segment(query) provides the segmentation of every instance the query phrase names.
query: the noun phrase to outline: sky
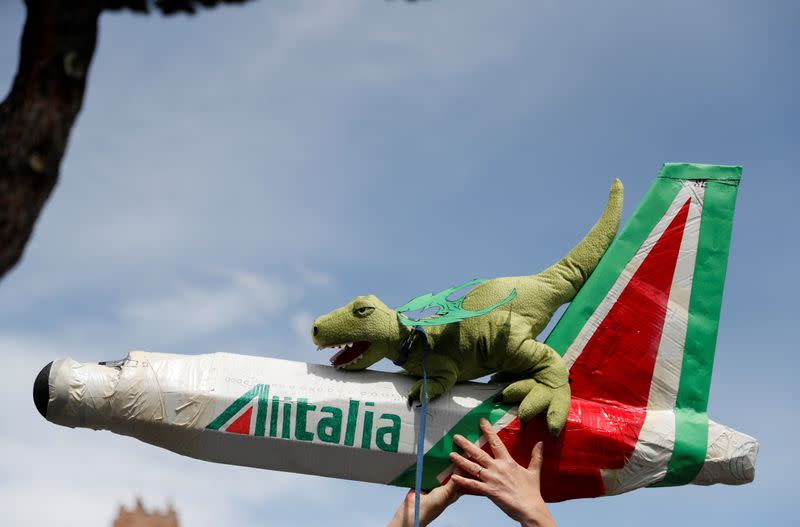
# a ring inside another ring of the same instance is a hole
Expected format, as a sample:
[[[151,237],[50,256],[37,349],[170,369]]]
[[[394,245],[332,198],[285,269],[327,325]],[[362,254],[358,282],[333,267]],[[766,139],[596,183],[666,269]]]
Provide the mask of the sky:
[[[0,507],[14,525],[108,526],[120,503],[129,505],[140,495],[149,507],[174,503],[184,527],[286,525],[369,526],[386,524],[405,492],[401,488],[205,463],[110,433],[58,427],[42,419],[33,406],[30,387],[43,364],[66,355],[80,361],[116,360],[134,349],[189,354],[221,351],[321,363],[329,357],[315,350],[309,336],[312,319],[360,294],[376,293],[391,306],[468,279],[536,273],[557,260],[588,230],[601,210],[613,177],[625,183],[627,217],[655,178],[663,161],[743,165],[709,405],[710,418],[760,439],[756,480],[750,485],[643,489],[627,495],[554,504],[551,509],[560,525],[611,524],[625,526],[795,524],[798,416],[796,308],[800,182],[800,74],[797,67],[799,6],[792,1],[556,2],[434,0],[412,4],[376,0],[300,1],[266,2],[168,18],[121,13],[103,15],[83,109],[72,134],[58,185],[45,207],[21,263],[0,282],[0,354],[7,376],[0,386],[5,416],[0,427]],[[15,72],[24,13],[23,2],[0,2],[0,90],[10,86]],[[465,497],[445,512],[437,526],[514,525],[486,499]]]

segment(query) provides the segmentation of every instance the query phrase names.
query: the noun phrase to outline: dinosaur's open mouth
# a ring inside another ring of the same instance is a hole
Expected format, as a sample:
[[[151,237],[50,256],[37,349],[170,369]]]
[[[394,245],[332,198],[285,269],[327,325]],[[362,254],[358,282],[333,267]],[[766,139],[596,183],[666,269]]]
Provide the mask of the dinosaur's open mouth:
[[[356,342],[325,346],[321,346],[317,349],[328,348],[339,348],[339,351],[330,358],[330,364],[337,368],[341,368],[357,362],[361,359],[364,353],[368,350],[372,343],[368,341],[356,341]]]

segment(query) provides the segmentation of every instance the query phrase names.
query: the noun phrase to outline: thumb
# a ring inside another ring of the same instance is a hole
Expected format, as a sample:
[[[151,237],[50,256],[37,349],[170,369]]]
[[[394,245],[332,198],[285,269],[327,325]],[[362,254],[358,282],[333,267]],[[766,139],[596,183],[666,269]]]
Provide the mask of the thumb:
[[[436,488],[441,488],[445,495],[447,500],[453,502],[460,498],[461,494],[458,490],[452,477],[450,477],[445,485]],[[457,470],[455,473],[459,473]]]
[[[532,451],[531,458],[528,468],[530,470],[539,473],[541,469],[543,461],[543,444],[541,441],[536,443]]]

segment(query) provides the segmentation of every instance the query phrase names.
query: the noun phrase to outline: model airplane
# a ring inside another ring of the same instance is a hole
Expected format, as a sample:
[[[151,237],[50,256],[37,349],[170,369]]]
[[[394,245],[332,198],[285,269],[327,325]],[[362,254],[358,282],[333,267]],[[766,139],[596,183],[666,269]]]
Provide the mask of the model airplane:
[[[541,490],[548,501],[618,494],[641,487],[715,483],[740,484],[753,481],[758,444],[755,439],[709,420],[706,412],[724,279],[740,168],[706,165],[666,164],[655,183],[545,342],[561,354],[569,368],[572,396],[566,429],[554,440],[540,417],[523,427],[514,407],[495,402],[500,385],[463,383],[429,404],[422,487],[430,489],[447,480],[452,470],[448,455],[454,448],[452,435],[460,434],[480,444],[478,420],[487,417],[514,457],[525,466],[535,441],[546,441]],[[34,403],[46,419],[65,426],[112,430],[195,458],[225,463],[413,487],[420,409],[406,406],[406,394],[415,380],[403,375],[368,371],[353,373],[297,362],[224,354],[188,356],[134,352],[120,362],[94,364],[62,359],[45,366],[34,384]]]

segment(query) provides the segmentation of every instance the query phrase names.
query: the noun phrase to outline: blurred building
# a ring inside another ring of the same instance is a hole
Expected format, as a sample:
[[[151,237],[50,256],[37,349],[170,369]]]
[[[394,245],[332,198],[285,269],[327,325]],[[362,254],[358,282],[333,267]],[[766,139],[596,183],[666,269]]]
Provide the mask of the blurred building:
[[[176,512],[171,504],[168,505],[167,510],[162,513],[158,510],[146,511],[140,498],[137,498],[135,507],[130,510],[126,509],[124,505],[120,505],[118,514],[111,527],[179,527]]]

